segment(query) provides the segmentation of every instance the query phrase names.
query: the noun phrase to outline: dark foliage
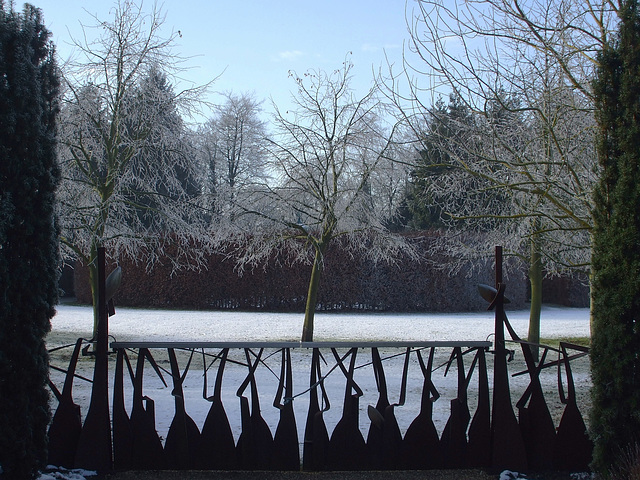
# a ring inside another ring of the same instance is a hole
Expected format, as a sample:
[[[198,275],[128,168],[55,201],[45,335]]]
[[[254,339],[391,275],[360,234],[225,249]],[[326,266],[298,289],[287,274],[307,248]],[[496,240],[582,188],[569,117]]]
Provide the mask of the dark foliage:
[[[464,136],[464,131],[469,128],[473,120],[470,112],[459,97],[451,94],[448,105],[440,98],[431,110],[432,120],[421,139],[422,148],[419,152],[416,168],[411,172],[411,181],[406,201],[407,211],[405,215],[408,224],[417,229],[425,229],[443,226],[448,217],[442,210],[439,203],[440,199],[430,197],[426,192],[429,183],[434,182],[437,177],[454,168],[457,162],[451,157],[464,157],[468,154],[456,143]]]
[[[308,283],[309,267],[300,264],[290,265],[281,258],[274,258],[266,265],[239,276],[234,267],[234,262],[220,254],[209,256],[205,270],[171,272],[171,262],[168,260],[148,271],[144,266],[122,258],[119,263],[123,269],[123,283],[115,298],[116,306],[227,310],[227,309],[304,312]],[[486,308],[486,302],[477,294],[477,283],[492,283],[492,269],[490,263],[478,273],[471,275],[464,271],[452,277],[434,265],[400,258],[397,264],[372,263],[361,257],[353,257],[336,243],[327,251],[325,277],[318,294],[318,311],[383,311],[406,312],[420,311],[441,312],[478,311]],[[554,294],[555,303],[563,303],[569,306],[585,306],[588,301],[588,287],[570,279],[552,279],[544,281],[546,288]],[[526,308],[527,292],[527,279],[516,272],[511,272],[508,287],[511,308]],[[83,303],[91,303],[87,269],[77,266],[75,273],[76,298]],[[413,241],[420,242],[422,250],[428,251],[432,237],[425,235]]]
[[[3,471],[2,478],[26,479],[34,477],[47,460],[47,442],[46,429],[50,418],[48,386],[48,357],[44,341],[57,300],[58,255],[57,234],[54,218],[54,192],[59,177],[55,154],[55,122],[58,109],[57,96],[59,84],[49,34],[37,9],[27,5],[21,15],[0,2],[0,366],[0,465]]]
[[[640,299],[640,151],[640,24],[637,1],[626,1],[620,11],[620,24],[617,38],[601,52],[597,78],[594,85],[596,96],[596,112],[599,130],[598,143],[598,155],[602,173],[595,197],[592,272],[593,316],[591,357],[593,381],[593,409],[591,415],[591,434],[595,443],[594,468],[604,472],[615,462],[621,448],[636,443],[640,430]]]
[[[415,229],[440,228],[444,226],[465,229],[472,227],[481,231],[494,227],[496,213],[500,215],[508,201],[508,194],[498,181],[491,181],[473,165],[484,163],[487,145],[483,145],[483,123],[478,124],[479,117],[473,113],[460,95],[451,94],[448,105],[440,98],[430,110],[430,120],[419,140],[421,145],[415,168],[412,172],[405,202],[407,207],[402,213],[405,223]],[[504,93],[501,97],[487,103],[485,120],[490,127],[499,130],[505,125],[513,126],[523,121],[506,106],[516,109],[515,101]],[[465,179],[466,188],[460,191],[436,192],[440,189],[432,190],[433,185],[446,185],[449,177]],[[501,168],[500,164],[497,160],[491,169],[495,175]],[[466,205],[473,201],[473,210],[471,215]],[[500,212],[495,212],[491,205],[499,205]]]

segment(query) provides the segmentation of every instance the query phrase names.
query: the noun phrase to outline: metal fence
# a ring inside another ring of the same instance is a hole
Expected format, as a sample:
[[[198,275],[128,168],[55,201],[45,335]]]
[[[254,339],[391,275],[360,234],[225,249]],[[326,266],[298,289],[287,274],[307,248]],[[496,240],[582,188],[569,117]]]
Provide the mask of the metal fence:
[[[50,464],[104,471],[137,469],[292,470],[358,470],[470,468],[497,470],[588,470],[592,447],[578,406],[571,363],[589,352],[587,348],[561,343],[559,348],[542,347],[537,360],[532,349],[512,329],[503,308],[504,291],[499,250],[496,259],[496,287],[486,294],[495,315],[495,342],[314,342],[306,343],[284,342],[108,342],[108,300],[105,295],[104,273],[100,275],[100,320],[95,343],[79,340],[74,346],[61,391],[52,384],[58,401],[50,430]],[[78,358],[89,345],[95,360],[89,406],[84,418],[72,394]],[[540,377],[551,369],[557,373],[562,415],[557,422],[551,414]],[[505,338],[505,329],[524,358],[524,370],[515,372],[523,386],[514,405],[510,385],[509,358],[514,354]],[[449,389],[449,405],[442,406],[441,392]],[[160,428],[159,419],[171,420]],[[148,388],[155,383],[163,388]]]

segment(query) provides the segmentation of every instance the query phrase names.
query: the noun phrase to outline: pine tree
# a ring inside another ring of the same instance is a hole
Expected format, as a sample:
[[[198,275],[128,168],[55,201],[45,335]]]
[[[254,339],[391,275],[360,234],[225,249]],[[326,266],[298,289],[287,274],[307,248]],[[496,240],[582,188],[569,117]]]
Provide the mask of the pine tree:
[[[640,179],[640,19],[636,0],[625,1],[620,11],[619,31],[614,41],[603,49],[600,55],[599,67],[594,85],[598,126],[598,155],[601,168],[601,179],[595,194],[594,205],[592,311],[593,315],[591,360],[593,383],[593,404],[590,421],[595,448],[593,465],[596,470],[605,471],[614,464],[622,449],[640,441]]]
[[[455,167],[455,162],[451,157],[458,156],[470,161],[466,153],[457,148],[456,142],[469,131],[473,120],[471,113],[461,98],[452,94],[447,105],[441,97],[431,109],[430,114],[431,121],[420,140],[422,145],[416,167],[411,174],[411,180],[407,200],[410,227],[417,229],[442,228],[445,224],[445,220],[450,221],[448,212],[443,212],[441,198],[434,198],[432,194],[428,193],[428,186],[438,177]]]
[[[50,418],[48,386],[48,358],[45,341],[57,300],[58,244],[54,210],[54,194],[59,175],[55,155],[55,127],[58,108],[57,97],[59,83],[48,32],[43,23],[40,11],[28,4],[20,14],[0,0],[0,465],[2,478],[33,478],[47,460],[47,426]]]

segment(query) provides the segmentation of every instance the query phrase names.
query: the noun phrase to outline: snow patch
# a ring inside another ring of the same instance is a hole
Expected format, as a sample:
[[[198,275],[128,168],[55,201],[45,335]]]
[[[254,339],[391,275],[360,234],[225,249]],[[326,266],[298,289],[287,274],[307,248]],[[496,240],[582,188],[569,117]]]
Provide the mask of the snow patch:
[[[507,470],[501,472],[499,479],[500,480],[508,480],[523,479],[527,479],[526,475],[511,471]]]
[[[38,480],[84,480],[88,477],[96,476],[98,472],[79,469],[66,469],[62,467],[56,467],[50,465],[44,470],[38,478]]]

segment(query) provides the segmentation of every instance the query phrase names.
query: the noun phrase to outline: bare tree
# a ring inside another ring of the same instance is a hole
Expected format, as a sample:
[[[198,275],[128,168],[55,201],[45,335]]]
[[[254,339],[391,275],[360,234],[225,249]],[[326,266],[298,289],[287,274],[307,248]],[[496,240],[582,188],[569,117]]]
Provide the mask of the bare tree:
[[[392,230],[402,230],[404,221],[402,209],[406,207],[407,192],[411,170],[409,159],[415,158],[415,138],[405,130],[396,129],[395,138],[389,145],[385,153],[384,159],[371,174],[370,184],[372,200],[372,204],[377,210],[376,214],[386,226]]]
[[[297,94],[293,97],[296,108],[286,113],[275,111],[274,134],[268,141],[270,181],[252,185],[248,197],[237,203],[239,217],[234,224],[234,235],[227,229],[216,229],[226,240],[243,244],[241,264],[255,263],[263,260],[278,250],[285,252],[294,261],[308,262],[312,265],[305,311],[302,341],[313,340],[314,318],[318,291],[324,268],[324,257],[330,244],[340,237],[345,247],[369,255],[372,261],[389,260],[403,250],[411,251],[402,239],[391,234],[383,223],[382,209],[376,206],[374,173],[390,162],[393,129],[385,129],[378,113],[380,106],[373,89],[360,99],[355,98],[349,86],[351,63],[346,61],[342,68],[331,73],[310,70],[301,77],[291,74],[297,85]]]
[[[410,52],[406,57],[404,77],[409,93],[400,95],[396,75],[389,84],[394,102],[402,108],[404,118],[420,137],[436,119],[428,92],[451,94],[465,104],[474,120],[463,127],[464,135],[440,138],[439,147],[449,154],[450,169],[430,181],[426,188],[431,198],[440,199],[441,207],[455,222],[449,231],[459,241],[447,244],[447,248],[458,245],[454,253],[464,258],[488,255],[497,237],[511,254],[519,256],[528,263],[532,294],[529,340],[538,342],[542,271],[552,274],[570,268],[587,268],[590,260],[591,192],[597,177],[593,137],[593,96],[591,87],[597,51],[607,38],[616,19],[616,4],[606,0],[594,0],[590,2],[497,0],[456,2],[420,0],[410,18]],[[469,227],[482,225],[483,235],[470,238]],[[480,238],[486,239],[483,245],[475,246]],[[487,228],[487,219],[493,222],[492,229]],[[465,229],[460,229],[460,221],[465,221]]]
[[[200,153],[203,165],[207,173],[208,194],[213,200],[209,203],[217,213],[230,212],[237,195],[250,184],[265,178],[266,136],[266,124],[261,118],[261,103],[250,94],[237,95],[230,92],[224,94],[225,102],[215,108],[215,113],[200,130]]]
[[[145,254],[150,262],[162,254],[165,243],[174,239],[178,245],[194,245],[186,240],[199,236],[200,230],[192,197],[185,181],[193,167],[184,145],[186,130],[181,118],[196,106],[204,87],[175,92],[168,80],[180,71],[181,58],[171,51],[176,35],[163,38],[159,33],[164,17],[155,7],[149,15],[130,0],[121,0],[113,7],[111,20],[105,21],[95,18],[96,39],[89,41],[88,26],[83,39],[75,41],[77,59],[67,64],[64,71],[65,96],[62,110],[60,160],[63,179],[58,196],[64,252],[68,258],[79,258],[89,267],[94,301],[96,293],[96,254],[98,246],[106,246],[111,255],[127,254],[135,258]],[[175,257],[176,262],[197,251],[189,251]]]

